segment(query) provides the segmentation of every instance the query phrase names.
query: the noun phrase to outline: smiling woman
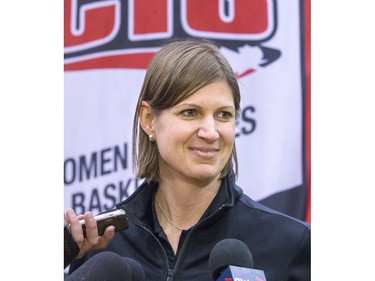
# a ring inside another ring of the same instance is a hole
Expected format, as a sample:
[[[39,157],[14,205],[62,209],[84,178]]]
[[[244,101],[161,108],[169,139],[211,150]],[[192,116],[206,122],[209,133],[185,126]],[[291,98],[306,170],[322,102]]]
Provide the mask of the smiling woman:
[[[134,164],[137,165],[138,173],[138,177],[148,180],[159,178],[158,155],[157,150],[159,146],[151,145],[148,141],[148,133],[138,127],[140,120],[139,115],[146,101],[152,110],[152,115],[155,116],[165,109],[171,109],[183,101],[187,103],[186,99],[202,88],[214,82],[221,81],[227,85],[223,88],[230,93],[232,100],[229,105],[235,110],[234,116],[237,116],[240,108],[240,92],[237,80],[230,65],[224,57],[215,46],[207,42],[200,42],[201,45],[197,45],[195,40],[190,40],[166,45],[155,55],[148,68],[137,105],[137,109],[135,114],[133,128],[133,150]],[[222,172],[222,176],[226,175],[233,169],[232,159],[227,159],[227,164],[225,168]],[[218,100],[220,96],[216,89],[211,89],[208,98]],[[232,157],[237,171],[238,169],[235,149],[233,149]],[[195,109],[193,108],[186,108],[185,104],[185,108],[180,110]]]
[[[226,81],[217,81],[203,87],[181,102],[171,108],[160,111],[154,112],[149,103],[143,100],[140,110],[140,119],[142,130],[148,135],[152,135],[155,142],[151,145],[157,145],[160,157],[158,162],[159,174],[157,180],[162,183],[168,178],[185,181],[203,181],[217,179],[231,155],[233,150],[235,131],[235,108],[232,93]]]
[[[71,273],[99,251],[88,250],[101,248],[136,260],[143,266],[147,280],[212,280],[208,264],[211,251],[217,243],[225,239],[234,238],[241,241],[250,249],[256,266],[264,271],[268,281],[292,280],[297,281],[310,281],[310,225],[265,207],[248,197],[236,183],[237,164],[235,144],[236,124],[240,109],[240,94],[238,84],[232,68],[216,46],[208,41],[186,39],[169,42],[153,57],[146,74],[135,112],[133,127],[133,157],[138,178],[145,180],[130,197],[115,206],[126,211],[129,229],[115,234],[108,229],[100,238],[94,225],[83,242],[79,256],[84,258],[74,261],[70,268]],[[74,223],[74,217],[70,211],[69,216]],[[74,235],[80,236],[79,227]]]

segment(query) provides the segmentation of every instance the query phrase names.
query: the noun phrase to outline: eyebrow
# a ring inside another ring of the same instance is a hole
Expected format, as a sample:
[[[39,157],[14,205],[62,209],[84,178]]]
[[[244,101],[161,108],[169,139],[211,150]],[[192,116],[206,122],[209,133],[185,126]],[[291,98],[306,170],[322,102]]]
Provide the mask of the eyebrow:
[[[190,107],[199,108],[199,109],[203,107],[201,106],[200,106],[194,103],[190,103],[189,102],[185,103],[181,103],[173,107],[177,109],[178,109],[178,108],[187,106]],[[235,110],[235,107],[232,105],[226,105],[219,107],[219,110],[227,109],[231,109]]]

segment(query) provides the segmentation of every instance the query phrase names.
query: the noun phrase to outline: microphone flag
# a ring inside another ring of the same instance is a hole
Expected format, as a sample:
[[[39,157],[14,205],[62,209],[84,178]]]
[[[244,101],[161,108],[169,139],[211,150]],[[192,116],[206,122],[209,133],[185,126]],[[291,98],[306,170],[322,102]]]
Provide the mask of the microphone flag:
[[[263,271],[261,270],[247,268],[235,266],[230,265],[224,270],[216,281],[266,281],[266,279]]]

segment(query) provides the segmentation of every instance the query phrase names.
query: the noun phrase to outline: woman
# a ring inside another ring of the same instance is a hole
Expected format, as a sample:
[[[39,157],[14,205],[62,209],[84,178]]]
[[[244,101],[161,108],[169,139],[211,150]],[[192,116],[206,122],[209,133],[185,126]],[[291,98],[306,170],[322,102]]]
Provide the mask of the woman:
[[[310,280],[310,225],[274,211],[250,199],[235,182],[238,171],[235,144],[235,127],[240,105],[240,92],[236,78],[230,66],[217,47],[207,41],[187,40],[179,40],[166,44],[153,58],[147,71],[136,109],[133,130],[133,155],[138,177],[146,180],[128,199],[116,205],[126,211],[129,223],[128,230],[113,234],[113,228],[108,228],[102,237],[95,236],[95,224],[88,232],[87,239],[78,238],[81,251],[77,259],[71,264],[70,271],[74,270],[97,251],[91,251],[81,258],[90,248],[106,248],[99,251],[111,251],[138,261],[145,270],[146,280],[213,280],[208,268],[208,258],[213,247],[220,241],[227,238],[235,238],[245,242],[252,254],[255,268],[263,270],[268,281],[295,280]]]

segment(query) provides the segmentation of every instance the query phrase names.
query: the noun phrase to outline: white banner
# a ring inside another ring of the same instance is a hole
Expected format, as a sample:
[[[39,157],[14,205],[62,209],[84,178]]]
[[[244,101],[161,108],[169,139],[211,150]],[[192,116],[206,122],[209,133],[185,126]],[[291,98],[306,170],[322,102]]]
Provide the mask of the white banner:
[[[303,157],[303,91],[301,21],[300,1],[216,1],[207,1],[205,8],[197,1],[154,1],[149,10],[140,10],[141,1],[94,1],[90,4],[76,0],[65,0],[65,158],[64,165],[65,199],[64,208],[73,207],[78,214],[90,210],[95,213],[113,208],[115,203],[127,198],[139,185],[132,170],[131,135],[134,110],[148,62],[160,43],[171,37],[204,37],[217,42],[238,76],[242,96],[240,117],[237,125],[236,142],[239,161],[239,184],[249,196],[256,200],[261,200],[269,196],[304,184]],[[157,19],[153,19],[153,11],[159,11]],[[205,17],[200,16],[205,11]]]

